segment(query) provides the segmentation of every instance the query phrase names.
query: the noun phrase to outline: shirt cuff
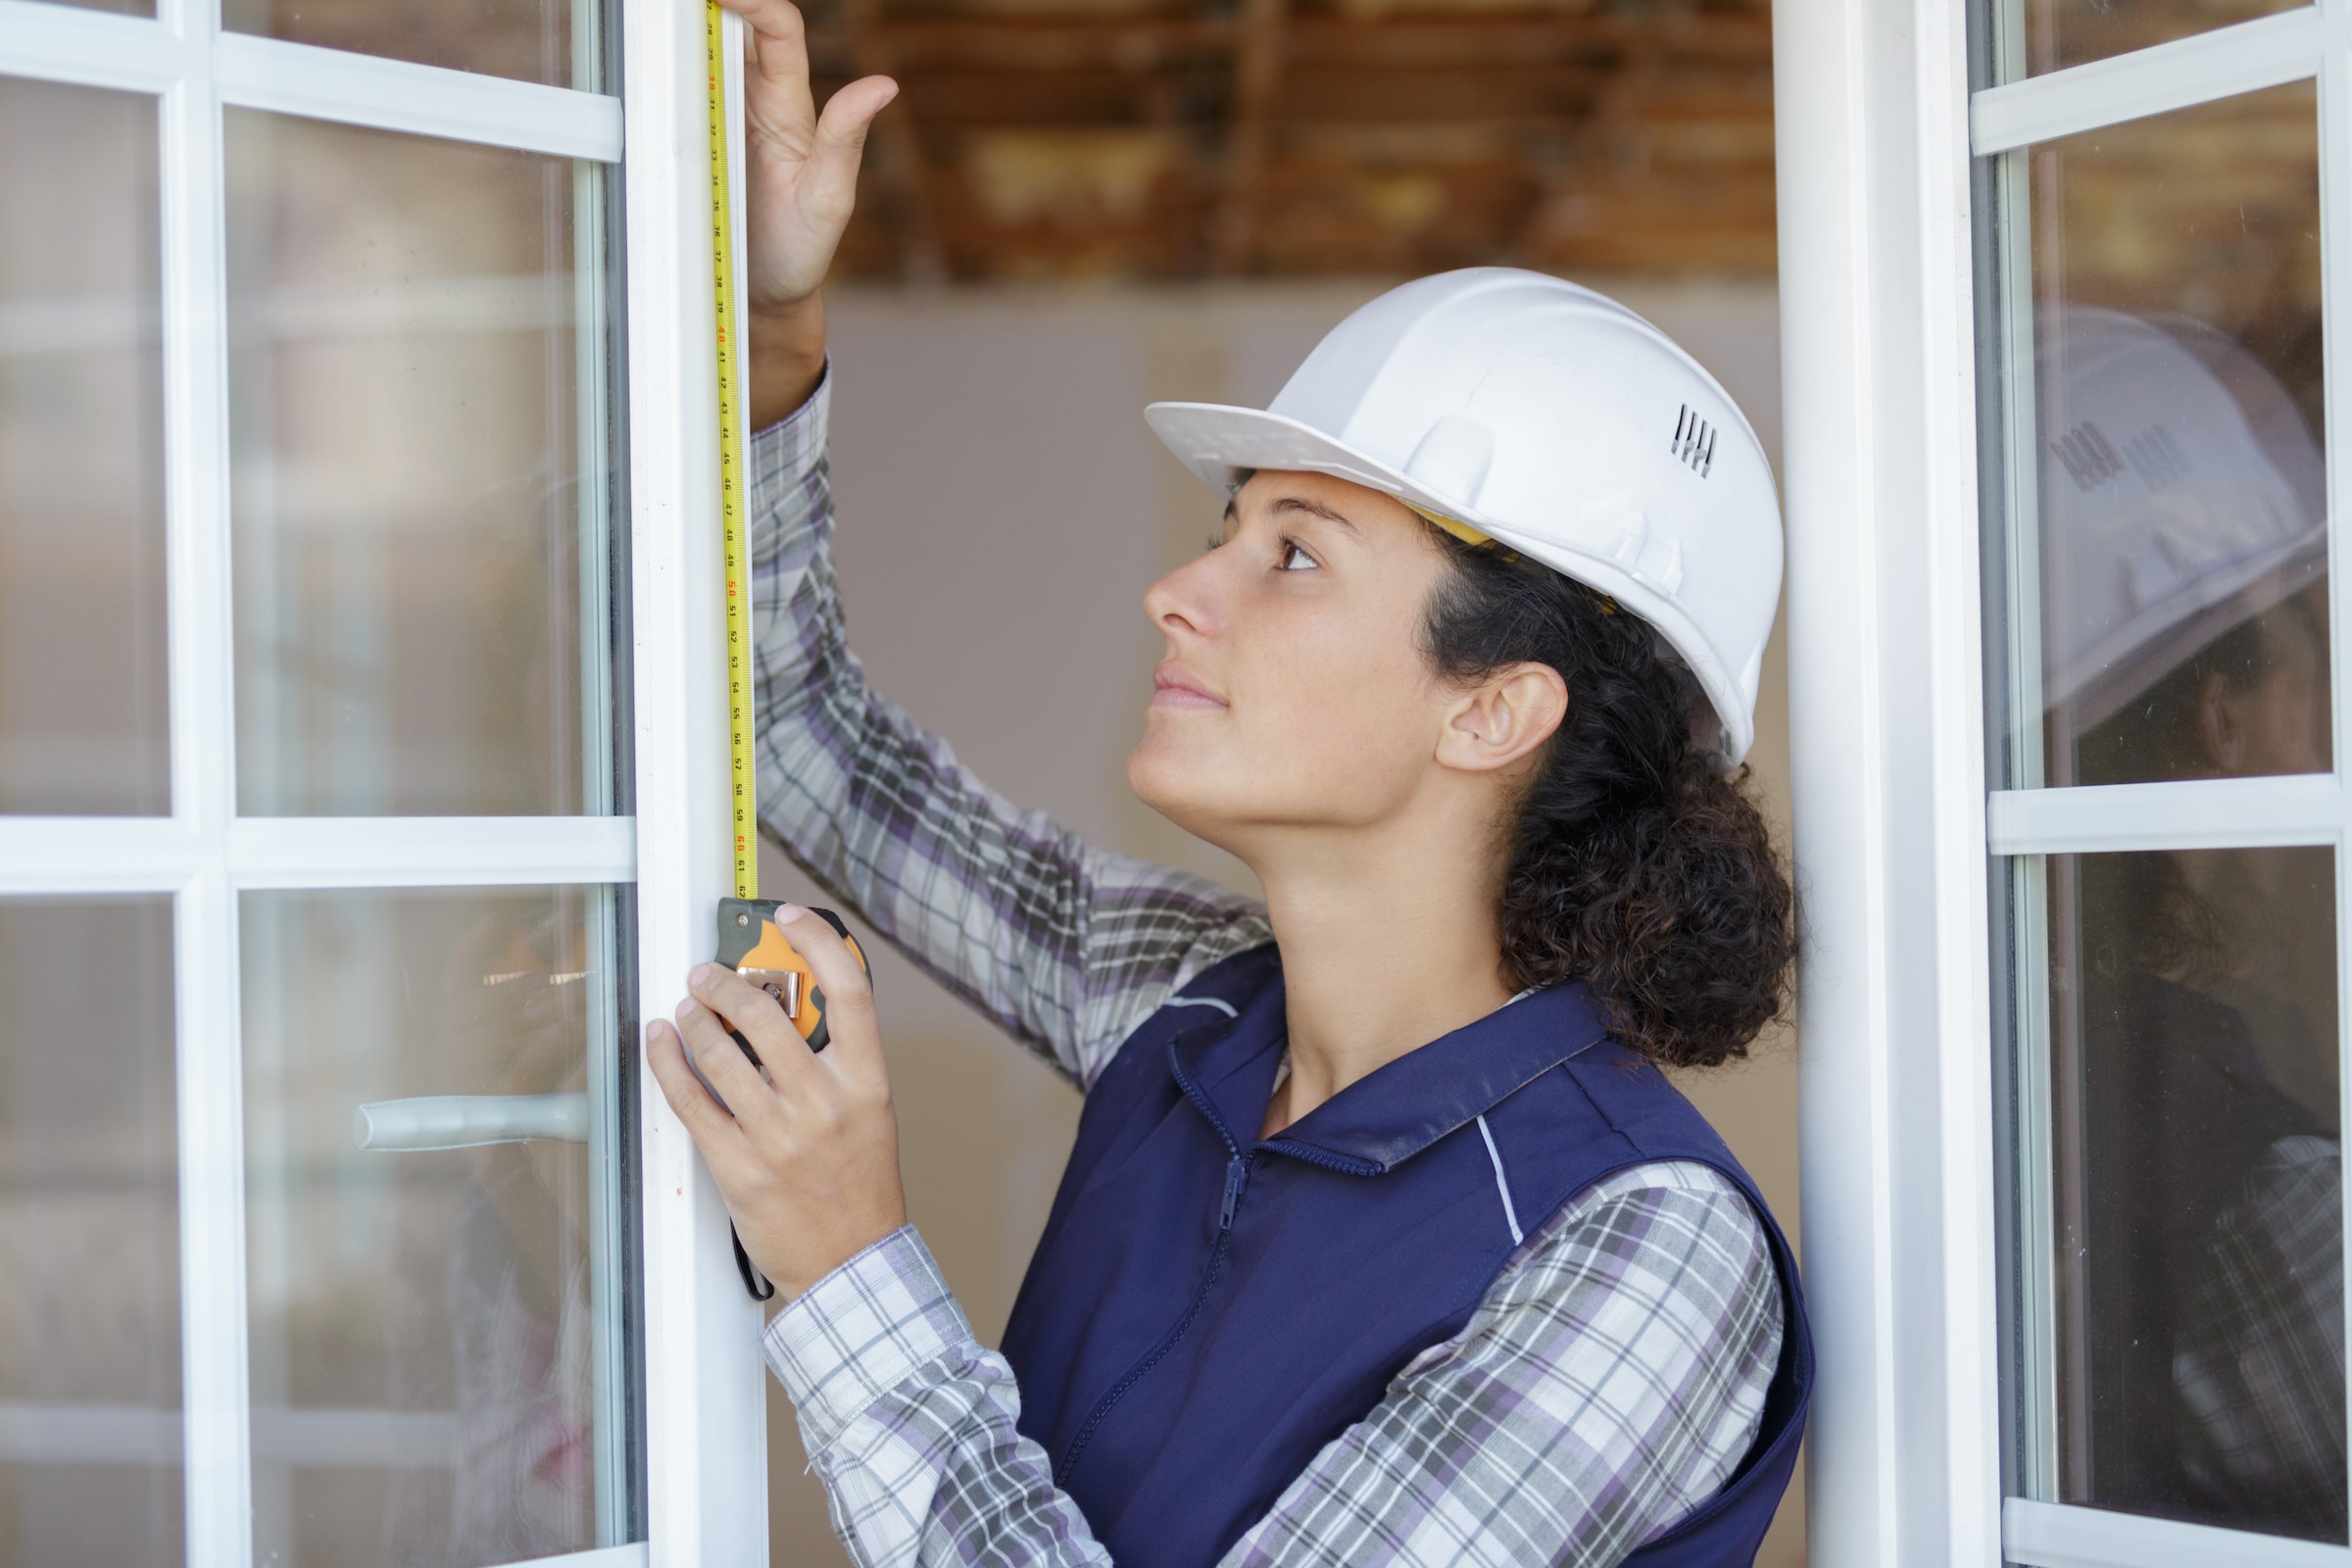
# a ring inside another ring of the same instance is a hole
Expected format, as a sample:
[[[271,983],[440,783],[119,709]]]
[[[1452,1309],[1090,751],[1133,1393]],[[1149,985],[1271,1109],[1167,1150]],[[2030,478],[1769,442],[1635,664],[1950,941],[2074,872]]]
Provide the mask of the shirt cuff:
[[[907,1383],[922,1367],[948,1359],[963,1365],[984,1353],[929,1250],[910,1224],[874,1243],[824,1277],[773,1317],[762,1338],[766,1362],[793,1399],[811,1457],[830,1446],[847,1426],[884,1396]]]
[[[829,361],[814,391],[793,414],[754,435],[749,443],[746,466],[751,555],[755,562],[772,559],[796,530],[808,527],[819,504],[820,486],[814,475],[826,457],[829,428],[830,368]]]
[[[806,401],[790,415],[751,436],[747,473],[754,486],[763,482],[791,482],[807,471],[825,451],[829,424],[830,366],[829,359],[817,383]]]

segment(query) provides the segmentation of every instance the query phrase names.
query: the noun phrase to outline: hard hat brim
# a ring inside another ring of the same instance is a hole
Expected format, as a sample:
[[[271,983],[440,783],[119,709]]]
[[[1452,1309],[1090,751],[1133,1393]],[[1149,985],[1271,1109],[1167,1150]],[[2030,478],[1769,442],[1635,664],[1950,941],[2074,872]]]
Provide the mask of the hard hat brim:
[[[1261,410],[1214,404],[1162,402],[1148,406],[1145,417],[1156,436],[1187,468],[1219,494],[1229,494],[1243,474],[1265,469],[1316,472],[1348,480],[1396,498],[1418,510],[1452,517],[1574,579],[1610,596],[1652,627],[1691,670],[1715,710],[1724,738],[1722,764],[1728,772],[1743,760],[1753,741],[1752,717],[1740,684],[1682,608],[1644,585],[1613,560],[1570,550],[1513,528],[1300,420]]]

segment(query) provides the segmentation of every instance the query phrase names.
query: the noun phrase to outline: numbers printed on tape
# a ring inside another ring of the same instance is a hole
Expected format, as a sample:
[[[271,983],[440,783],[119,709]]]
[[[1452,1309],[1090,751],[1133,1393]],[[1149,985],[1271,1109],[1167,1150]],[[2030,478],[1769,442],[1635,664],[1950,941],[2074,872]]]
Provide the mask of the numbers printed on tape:
[[[721,518],[724,538],[725,626],[730,736],[731,805],[735,898],[758,898],[751,587],[742,447],[741,356],[736,327],[736,288],[726,84],[727,65],[725,14],[714,0],[708,0],[706,24],[711,180],[711,248],[714,283]]]

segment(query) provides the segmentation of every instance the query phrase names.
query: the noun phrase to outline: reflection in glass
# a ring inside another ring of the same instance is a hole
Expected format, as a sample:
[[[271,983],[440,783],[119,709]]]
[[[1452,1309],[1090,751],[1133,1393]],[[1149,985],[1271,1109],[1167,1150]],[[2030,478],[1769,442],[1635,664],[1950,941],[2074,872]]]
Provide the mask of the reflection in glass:
[[[2316,108],[2309,83],[2058,141],[2030,153],[2037,333],[2034,404],[2039,508],[2044,784],[2091,784],[2325,771],[2331,765],[2320,336]]]
[[[2018,0],[2023,72],[2032,75],[2106,58],[2299,7],[2309,0]]]
[[[248,814],[561,814],[609,811],[607,513],[601,450],[602,340],[594,243],[598,172],[566,161],[230,109],[226,114],[239,806]]]
[[[155,98],[0,75],[0,813],[160,814],[169,811],[161,374],[158,323],[160,254]]]
[[[248,893],[242,901],[250,1309],[257,1560],[314,1564],[419,1562],[473,1568],[631,1540],[627,1339],[622,1290],[623,1184],[616,1160],[622,1030],[615,1008],[613,895],[594,888],[530,891]]]
[[[2056,1179],[2058,1479],[2063,1501],[2339,1543],[2346,1533],[2345,1405],[2333,865],[2328,849],[2294,848],[2054,857],[2050,861],[2052,1119]]]
[[[603,88],[593,53],[575,59],[575,49],[593,49],[597,26],[589,0],[472,0],[468,3],[383,4],[381,0],[222,0],[222,24],[227,29],[409,62],[597,92]]]
[[[105,1563],[111,1568],[160,1568],[182,1560],[180,1341],[172,930],[169,899],[0,899],[0,1547],[7,1564]]]

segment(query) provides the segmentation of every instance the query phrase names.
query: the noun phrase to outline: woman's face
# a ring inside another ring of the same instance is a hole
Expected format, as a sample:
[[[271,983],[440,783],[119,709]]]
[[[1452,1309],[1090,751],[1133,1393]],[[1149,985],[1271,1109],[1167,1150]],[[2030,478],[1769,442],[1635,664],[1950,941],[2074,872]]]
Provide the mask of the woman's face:
[[[1310,473],[1263,470],[1245,484],[1226,514],[1221,542],[1149,589],[1144,607],[1166,640],[1143,739],[1129,759],[1128,778],[1139,798],[1196,835],[1243,856],[1261,831],[1300,827],[1365,827],[1404,812],[1440,769],[1435,757],[1453,694],[1430,669],[1418,643],[1424,609],[1447,563],[1423,519],[1397,501],[1348,481]]]

